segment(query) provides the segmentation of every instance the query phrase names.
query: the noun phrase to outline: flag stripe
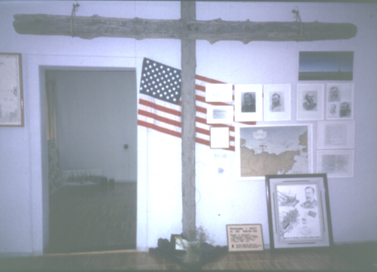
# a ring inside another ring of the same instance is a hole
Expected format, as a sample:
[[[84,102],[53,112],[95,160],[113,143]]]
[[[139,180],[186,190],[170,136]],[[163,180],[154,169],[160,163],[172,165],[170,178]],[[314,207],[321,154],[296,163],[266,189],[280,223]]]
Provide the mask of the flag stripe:
[[[152,108],[158,110],[171,114],[181,117],[181,113],[180,111],[169,108],[163,107],[165,106],[158,105],[149,101],[143,100],[144,99],[139,99],[139,104]]]
[[[153,129],[163,133],[167,134],[181,138],[181,133],[164,128],[151,123],[146,122],[141,120],[138,120],[138,125]]]
[[[161,122],[165,122],[165,123],[173,125],[179,127],[181,127],[181,122],[180,122],[163,117],[156,114],[152,113],[142,110],[139,109],[138,112],[138,114],[148,117],[152,118]]]

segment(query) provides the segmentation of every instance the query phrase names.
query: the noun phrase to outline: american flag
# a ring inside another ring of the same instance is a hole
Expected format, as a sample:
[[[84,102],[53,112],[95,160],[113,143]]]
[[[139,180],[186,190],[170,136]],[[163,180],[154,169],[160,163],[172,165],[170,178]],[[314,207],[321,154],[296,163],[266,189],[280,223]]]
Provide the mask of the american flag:
[[[140,81],[138,117],[138,125],[146,127],[164,133],[181,138],[181,104],[180,100],[181,94],[181,70],[174,68],[152,60],[144,58]],[[227,124],[207,124],[207,107],[211,105],[216,105],[233,106],[233,102],[228,103],[218,102],[205,102],[205,84],[214,84],[225,83],[220,81],[197,75],[195,76],[196,106],[196,142],[205,145],[210,146],[210,127],[229,127],[229,148],[225,150],[235,151],[235,130],[234,126]],[[247,122],[246,124],[255,124],[255,122]]]

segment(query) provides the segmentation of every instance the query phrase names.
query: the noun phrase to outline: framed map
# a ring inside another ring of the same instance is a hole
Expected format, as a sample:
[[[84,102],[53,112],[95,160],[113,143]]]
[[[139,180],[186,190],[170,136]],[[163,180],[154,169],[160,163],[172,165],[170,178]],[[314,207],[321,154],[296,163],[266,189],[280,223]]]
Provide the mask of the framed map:
[[[270,236],[270,243],[271,249],[311,247],[325,247],[333,244],[328,191],[326,174],[307,174],[305,175],[288,175],[284,176],[272,175],[266,175],[266,186]]]
[[[312,125],[306,125],[255,126],[244,126],[236,128],[236,137],[235,141],[236,153],[236,161],[238,176],[239,179],[259,179],[263,176],[267,175],[298,174],[306,174],[312,172]]]
[[[21,54],[17,53],[0,53],[0,126],[24,126],[23,98],[22,81],[22,77]]]

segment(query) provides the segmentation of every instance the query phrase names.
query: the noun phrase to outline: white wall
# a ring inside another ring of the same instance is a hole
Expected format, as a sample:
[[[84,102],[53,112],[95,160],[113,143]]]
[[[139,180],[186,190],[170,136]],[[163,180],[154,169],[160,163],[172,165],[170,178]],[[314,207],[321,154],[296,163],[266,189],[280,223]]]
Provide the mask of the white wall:
[[[374,172],[377,150],[374,140],[377,128],[373,117],[377,115],[377,94],[374,89],[377,84],[375,73],[377,66],[376,42],[377,4],[335,3],[299,3],[197,2],[197,19],[202,20],[210,19],[264,21],[294,21],[292,9],[299,9],[302,21],[343,22],[355,23],[358,28],[357,36],[349,40],[309,42],[252,42],[246,45],[240,42],[218,42],[212,45],[205,41],[197,41],[197,74],[234,84],[247,83],[273,84],[290,83],[294,92],[297,82],[299,51],[354,51],[355,114],[356,128],[355,171],[354,178],[342,179],[329,179],[330,203],[335,243],[377,240],[375,229],[377,218],[373,209],[377,203],[376,193],[377,185],[374,179]],[[14,13],[40,13],[70,15],[73,3],[66,1],[21,2],[11,1],[0,1],[0,52],[22,52],[25,107],[25,126],[21,128],[0,127],[0,254],[41,254],[46,237],[46,214],[48,210],[46,191],[42,191],[42,176],[46,177],[45,161],[42,157],[43,138],[45,117],[39,79],[39,66],[121,67],[126,68],[135,68],[138,82],[143,57],[147,57],[174,67],[180,68],[180,42],[176,40],[140,40],[113,38],[98,38],[90,40],[69,37],[20,35],[15,32],[12,25]],[[179,139],[138,127],[138,199],[137,246],[140,251],[157,246],[157,238],[170,238],[170,233],[181,233],[181,147]],[[197,223],[208,230],[217,245],[225,245],[225,225],[233,223],[259,223],[263,224],[264,242],[269,244],[267,213],[264,181],[238,181],[232,178],[221,180],[212,179],[207,165],[211,164],[211,152],[208,147],[197,144]],[[132,18],[175,19],[180,18],[180,3],[176,2],[82,1],[76,16],[91,16],[95,14],[106,17]],[[231,159],[235,153],[229,152]]]

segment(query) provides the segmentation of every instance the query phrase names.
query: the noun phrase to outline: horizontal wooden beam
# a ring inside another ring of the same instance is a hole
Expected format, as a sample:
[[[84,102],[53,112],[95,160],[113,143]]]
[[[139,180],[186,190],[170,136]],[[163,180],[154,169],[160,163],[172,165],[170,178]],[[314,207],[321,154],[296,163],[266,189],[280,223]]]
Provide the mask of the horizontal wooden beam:
[[[13,25],[17,33],[22,34],[45,35],[58,35],[78,37],[85,39],[92,39],[98,37],[117,37],[141,39],[175,39],[198,40],[206,40],[212,43],[222,40],[227,40],[240,41],[244,43],[248,43],[252,41],[306,41],[327,40],[348,39],[354,37],[357,32],[357,28],[354,24],[346,23],[294,22],[276,22],[224,21],[220,19],[208,21],[191,21],[185,22],[181,20],[162,20],[144,19],[136,18],[132,19],[112,18],[107,18],[94,15],[90,17],[76,16],[49,15],[45,14],[15,14]]]

